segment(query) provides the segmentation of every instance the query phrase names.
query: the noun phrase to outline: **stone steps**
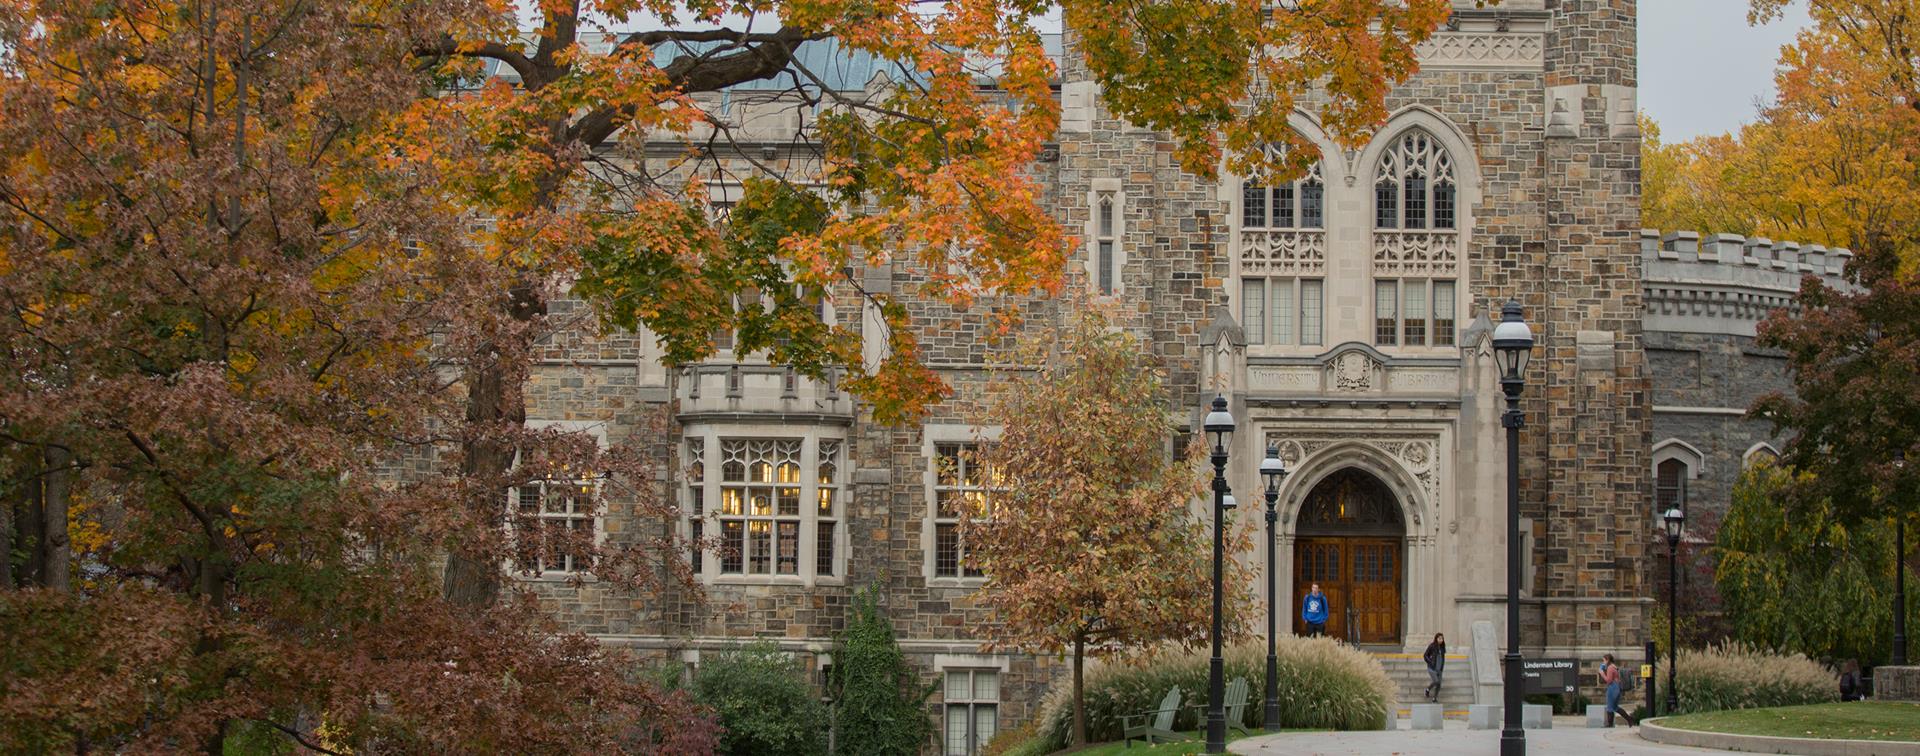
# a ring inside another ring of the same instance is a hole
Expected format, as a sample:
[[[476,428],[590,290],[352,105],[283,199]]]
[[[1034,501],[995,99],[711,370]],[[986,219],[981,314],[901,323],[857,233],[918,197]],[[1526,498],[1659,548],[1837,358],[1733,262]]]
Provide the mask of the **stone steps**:
[[[1419,654],[1391,653],[1373,653],[1398,689],[1397,707],[1401,716],[1410,715],[1412,705],[1427,703],[1424,693],[1429,681],[1424,662]],[[1448,718],[1465,718],[1468,705],[1474,703],[1474,690],[1471,680],[1469,658],[1465,655],[1449,654],[1438,701],[1444,708]]]

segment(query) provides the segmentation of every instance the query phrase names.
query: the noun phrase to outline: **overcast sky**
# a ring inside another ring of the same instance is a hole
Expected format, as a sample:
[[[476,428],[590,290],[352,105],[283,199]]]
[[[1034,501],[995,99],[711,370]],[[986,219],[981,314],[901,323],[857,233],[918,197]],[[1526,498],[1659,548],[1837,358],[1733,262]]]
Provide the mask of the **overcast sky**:
[[[1639,105],[1660,124],[1663,141],[1674,142],[1697,136],[1732,131],[1755,118],[1757,101],[1771,101],[1774,95],[1773,74],[1781,46],[1790,42],[1797,31],[1810,23],[1801,4],[1789,8],[1785,18],[1757,27],[1746,24],[1746,0],[1647,0],[1638,3]]]

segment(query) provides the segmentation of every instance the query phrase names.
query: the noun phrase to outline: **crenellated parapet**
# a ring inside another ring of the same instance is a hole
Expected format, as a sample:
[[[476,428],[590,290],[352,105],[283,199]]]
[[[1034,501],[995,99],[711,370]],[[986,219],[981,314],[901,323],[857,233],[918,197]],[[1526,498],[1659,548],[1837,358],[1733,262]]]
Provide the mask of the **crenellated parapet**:
[[[1645,318],[1642,326],[1648,332],[1678,332],[1754,336],[1758,323],[1778,308],[1789,307],[1805,276],[1819,276],[1832,286],[1848,287],[1842,272],[1854,253],[1847,249],[1729,234],[1702,235],[1696,232],[1643,229],[1641,240]]]

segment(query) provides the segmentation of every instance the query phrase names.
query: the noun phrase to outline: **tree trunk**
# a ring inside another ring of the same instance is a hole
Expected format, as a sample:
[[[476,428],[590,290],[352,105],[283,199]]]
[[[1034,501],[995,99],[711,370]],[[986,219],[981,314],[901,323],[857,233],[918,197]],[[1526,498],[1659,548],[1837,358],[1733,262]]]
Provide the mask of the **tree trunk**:
[[[1085,633],[1079,633],[1074,637],[1073,668],[1073,724],[1071,746],[1082,746],[1086,744],[1086,730],[1083,678]]]
[[[20,458],[22,486],[17,498],[19,509],[15,519],[16,548],[23,550],[26,558],[17,577],[17,585],[24,587],[43,585],[43,566],[45,562],[44,488],[45,482],[41,465],[41,455],[29,451]]]
[[[17,471],[11,468],[9,455],[0,455],[0,469],[10,473],[9,477],[0,480],[0,511],[0,590],[8,590],[16,587],[13,565],[13,551],[16,540],[15,531],[19,509],[18,503],[24,495],[27,485]]]
[[[465,480],[504,481],[514,461],[515,447],[501,440],[499,428],[525,426],[524,374],[508,361],[521,358],[524,349],[483,348],[480,358],[466,371],[467,403],[466,419],[471,434],[463,444],[462,473]],[[485,549],[456,545],[449,554],[443,575],[443,595],[456,606],[476,609],[491,606],[500,595],[501,567],[497,556]],[[545,304],[533,283],[525,282],[515,286],[509,296],[508,306],[514,319],[524,325],[545,312]],[[506,491],[483,486],[467,502],[470,512],[480,523],[498,523],[506,512]]]
[[[45,468],[43,491],[43,524],[42,539],[43,547],[42,583],[46,588],[61,592],[69,592],[71,553],[68,526],[72,477],[72,451],[57,445],[48,445],[44,452]]]

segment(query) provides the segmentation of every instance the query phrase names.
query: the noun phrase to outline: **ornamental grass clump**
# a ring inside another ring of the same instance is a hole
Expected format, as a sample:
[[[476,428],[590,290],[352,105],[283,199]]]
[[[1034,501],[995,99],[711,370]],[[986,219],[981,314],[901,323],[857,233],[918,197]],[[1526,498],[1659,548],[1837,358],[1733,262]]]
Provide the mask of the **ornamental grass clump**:
[[[1330,638],[1279,637],[1276,650],[1282,727],[1363,731],[1377,728],[1396,690],[1378,661],[1368,654]],[[1182,688],[1181,708],[1174,721],[1175,730],[1194,730],[1203,726],[1208,678],[1209,650],[1202,648],[1191,651],[1169,649],[1130,660],[1090,662],[1085,677],[1088,742],[1115,741],[1122,737],[1122,715],[1153,711],[1171,687]],[[1263,642],[1232,647],[1224,654],[1226,683],[1240,676],[1248,681],[1248,700],[1242,724],[1250,728],[1264,727],[1263,712],[1266,649]],[[1040,734],[1051,748],[1066,747],[1071,729],[1071,682],[1062,679],[1050,688],[1039,709]]]
[[[1783,655],[1764,652],[1742,644],[1735,643],[1701,650],[1681,649],[1678,660],[1679,713],[1815,704],[1838,700],[1838,683],[1834,673],[1800,654]]]

